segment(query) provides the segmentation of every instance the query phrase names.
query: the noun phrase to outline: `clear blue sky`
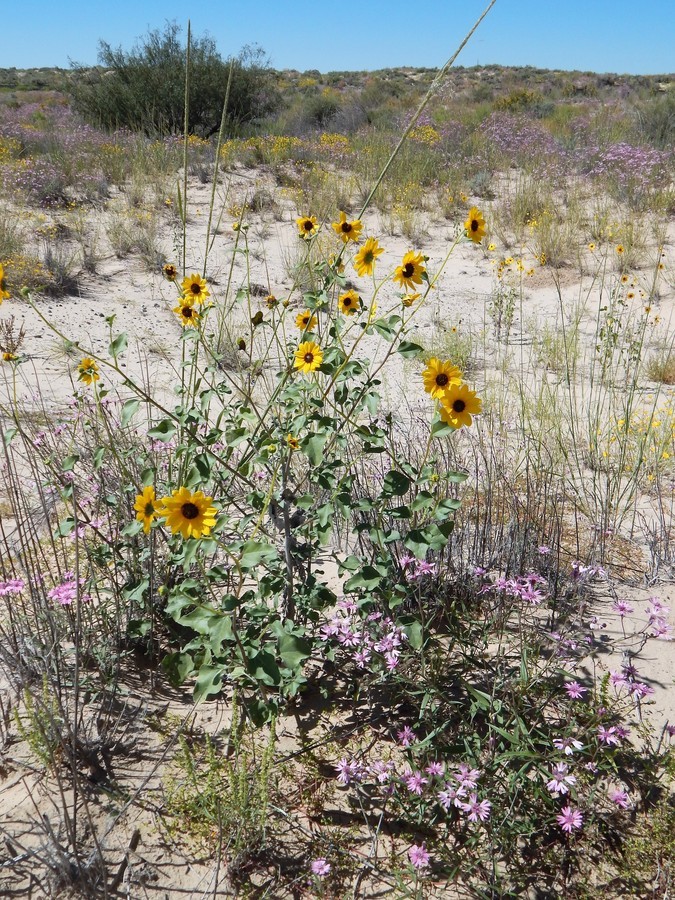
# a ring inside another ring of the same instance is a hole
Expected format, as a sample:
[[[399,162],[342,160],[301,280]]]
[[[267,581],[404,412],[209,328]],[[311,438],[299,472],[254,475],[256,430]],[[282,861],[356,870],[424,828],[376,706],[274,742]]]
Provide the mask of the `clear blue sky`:
[[[185,24],[190,17],[194,34],[210,33],[223,56],[237,53],[244,44],[257,43],[267,51],[274,68],[333,70],[377,69],[392,66],[442,66],[489,0],[365,0],[361,3],[294,0],[218,0],[182,3],[177,0],[87,0],[8,0],[4,5],[0,43],[0,67],[69,66],[69,59],[85,64],[96,64],[98,38],[127,49],[150,28],[162,27],[167,18]],[[634,0],[499,0],[458,61],[457,65],[497,64],[640,74],[675,73],[675,0],[653,0],[639,3]]]

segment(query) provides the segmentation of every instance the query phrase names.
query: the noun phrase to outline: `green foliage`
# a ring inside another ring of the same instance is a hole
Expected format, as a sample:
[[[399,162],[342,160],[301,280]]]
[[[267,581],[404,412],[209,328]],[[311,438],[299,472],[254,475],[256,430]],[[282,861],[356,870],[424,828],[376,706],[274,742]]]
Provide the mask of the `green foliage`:
[[[99,70],[76,68],[76,77],[71,84],[75,107],[89,122],[109,130],[125,128],[150,134],[182,134],[184,121],[185,47],[181,39],[181,28],[175,22],[166,24],[163,30],[151,30],[131,51],[115,48],[102,39],[99,44]],[[188,133],[208,136],[218,131],[230,70],[232,77],[227,113],[228,127],[230,131],[267,114],[274,108],[276,100],[262,51],[247,47],[235,58],[223,61],[212,38],[205,36],[191,38],[190,55],[190,87],[188,125]]]

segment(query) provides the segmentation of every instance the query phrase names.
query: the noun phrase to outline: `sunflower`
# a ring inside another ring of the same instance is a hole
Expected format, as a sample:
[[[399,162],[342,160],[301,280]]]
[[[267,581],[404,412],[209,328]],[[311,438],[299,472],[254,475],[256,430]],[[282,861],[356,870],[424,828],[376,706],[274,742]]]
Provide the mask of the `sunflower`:
[[[269,294],[264,298],[268,308],[271,309],[275,307],[279,302],[277,298],[273,294]]]
[[[432,398],[443,401],[447,395],[450,388],[461,383],[462,374],[460,370],[448,361],[442,361],[437,358],[433,357],[429,361],[427,367],[422,373],[425,391],[430,394]]]
[[[208,535],[216,522],[217,509],[212,505],[212,498],[205,496],[202,490],[192,493],[184,486],[172,492],[171,497],[162,498],[157,504],[155,508],[158,515],[164,518],[166,526],[175,534],[180,533],[185,540],[191,537],[197,538]]]
[[[181,303],[176,307],[172,309],[177,315],[184,327],[198,327],[201,316],[187,297],[184,297]]]
[[[352,315],[360,307],[361,299],[355,290],[351,289],[338,296],[338,301],[341,312],[345,315]]]
[[[440,409],[440,416],[443,422],[455,429],[472,425],[472,415],[479,414],[482,410],[482,400],[464,383],[452,384],[446,394],[442,399]]]
[[[416,292],[405,296],[402,300],[402,305],[407,308],[411,307],[415,301],[419,299],[422,295],[418,292]]]
[[[10,293],[6,289],[5,277],[4,268],[2,264],[0,264],[0,304],[4,299],[8,299],[10,297]]]
[[[393,280],[399,283],[401,287],[407,290],[414,290],[416,285],[422,284],[422,277],[425,272],[425,258],[420,252],[409,251],[404,256],[401,265],[396,268]]]
[[[162,271],[164,276],[167,280],[171,282],[175,282],[177,278],[178,273],[177,269],[175,265],[170,263],[166,263],[163,267]]]
[[[286,437],[286,442],[289,448],[293,451],[297,451],[300,445],[298,438],[293,435],[289,433]]]
[[[377,239],[370,237],[354,257],[354,266],[359,276],[372,275],[377,257],[384,252],[384,248],[380,247]]]
[[[305,310],[297,316],[295,321],[298,328],[303,331],[311,331],[316,327],[318,319],[310,310]]]
[[[18,356],[14,353],[10,351],[2,351],[2,360],[5,362],[13,362],[17,360]]]
[[[78,380],[89,386],[100,379],[99,369],[96,363],[93,359],[86,357],[80,363],[78,367]]]
[[[476,207],[472,207],[469,211],[468,216],[464,224],[467,236],[475,243],[480,243],[486,232],[486,227],[483,215]]]
[[[362,229],[362,224],[359,219],[348,221],[345,212],[340,212],[340,220],[331,224],[331,226],[335,232],[345,244],[350,241],[357,242],[359,241]]]
[[[148,486],[143,489],[142,493],[137,495],[134,505],[134,509],[136,512],[136,519],[143,523],[143,530],[147,535],[150,531],[152,522],[158,515],[155,491],[153,486]]]
[[[295,353],[294,367],[298,369],[303,373],[312,372],[319,368],[323,359],[323,355],[319,346],[313,342],[304,342],[300,344]]]
[[[622,284],[624,284],[628,283],[629,279],[629,277],[627,274],[623,274],[620,279]]]
[[[296,221],[300,237],[307,240],[317,233],[318,229],[318,222],[315,216],[300,216]]]
[[[624,249],[623,245],[620,244],[616,246],[616,253],[620,256],[624,254]]]
[[[208,290],[206,281],[197,273],[193,273],[191,276],[184,278],[181,284],[183,295],[193,303],[202,303],[211,295]]]

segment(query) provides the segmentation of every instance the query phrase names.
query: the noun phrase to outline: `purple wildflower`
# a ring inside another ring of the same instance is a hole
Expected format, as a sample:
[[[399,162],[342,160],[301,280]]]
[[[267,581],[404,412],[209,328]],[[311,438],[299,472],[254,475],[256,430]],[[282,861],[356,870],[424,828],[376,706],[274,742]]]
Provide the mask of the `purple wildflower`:
[[[554,796],[563,795],[569,792],[569,785],[573,785],[577,782],[575,776],[568,774],[569,770],[567,765],[563,763],[557,763],[552,770],[552,778],[547,783],[547,788]]]
[[[573,830],[581,828],[583,823],[583,815],[579,810],[567,805],[556,818],[556,820],[564,832],[571,833]]]
[[[321,857],[312,861],[311,866],[311,870],[313,874],[319,877],[323,877],[329,874],[331,870],[331,866],[326,859]]]
[[[406,725],[402,730],[397,733],[397,737],[400,744],[404,747],[408,747],[417,740],[416,735],[410,727]]]
[[[412,845],[409,849],[408,853],[410,861],[414,868],[421,869],[428,867],[430,858],[430,854],[427,852],[424,842],[420,845]]]
[[[588,689],[580,684],[576,681],[572,681],[565,685],[564,688],[568,695],[572,699],[581,699]]]
[[[479,802],[476,793],[471,793],[468,802],[462,804],[462,809],[467,812],[469,821],[476,822],[480,819],[482,821],[486,821],[489,817],[492,803],[485,799]]]

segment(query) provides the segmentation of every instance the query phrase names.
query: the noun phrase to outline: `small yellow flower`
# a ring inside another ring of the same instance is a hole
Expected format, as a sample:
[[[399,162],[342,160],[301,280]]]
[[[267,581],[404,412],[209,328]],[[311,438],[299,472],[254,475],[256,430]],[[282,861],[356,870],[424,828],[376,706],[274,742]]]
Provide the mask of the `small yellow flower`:
[[[452,385],[457,385],[461,383],[462,375],[461,371],[454,365],[447,361],[442,361],[435,357],[431,357],[428,362],[427,367],[422,373],[423,382],[425,391],[430,394],[432,398],[442,400],[446,396],[449,389]]]
[[[345,212],[340,212],[340,220],[331,224],[331,226],[335,232],[345,244],[350,241],[357,242],[359,241],[363,225],[359,219],[348,221]]]
[[[418,292],[411,294],[407,295],[402,299],[402,303],[404,307],[408,308],[412,306],[414,302],[420,298],[421,294]]]
[[[505,258],[504,263],[507,267],[512,265],[514,261],[513,257],[509,256],[510,257]]]
[[[163,267],[162,271],[164,276],[167,280],[171,282],[175,282],[178,274],[176,266],[170,263],[166,263]]]
[[[274,308],[279,302],[277,298],[272,294],[266,295],[265,301],[269,309]]]
[[[17,360],[18,356],[10,351],[4,351],[2,354],[2,360],[5,362],[13,362]]]
[[[488,250],[491,251],[495,251],[496,249],[496,244],[492,243],[491,242],[488,246]]]
[[[148,486],[143,489],[141,494],[137,495],[134,505],[134,509],[136,512],[136,519],[143,523],[143,529],[146,534],[150,532],[152,521],[158,516],[155,492],[154,486]]]
[[[486,232],[486,225],[483,215],[476,207],[472,207],[469,211],[468,216],[464,224],[467,237],[475,243],[480,243]]]
[[[238,232],[240,229],[240,223],[238,222],[233,222],[232,225],[232,230],[236,232]]]
[[[197,538],[208,535],[216,523],[217,509],[212,505],[212,498],[205,496],[202,490],[192,493],[184,486],[172,492],[170,497],[162,498],[156,505],[157,515],[164,518],[166,526],[175,534],[180,533],[185,540],[191,537]]]
[[[624,249],[623,245],[619,244],[616,248],[616,252],[618,255],[622,255],[624,253]]]
[[[464,192],[460,192],[459,197],[460,201],[463,203],[467,203],[468,201],[468,197]]]
[[[188,298],[184,298],[182,303],[173,309],[184,327],[197,327],[201,318],[200,315]]]
[[[360,298],[356,290],[350,289],[338,297],[338,302],[341,312],[345,315],[353,315],[360,306]]]
[[[93,359],[87,357],[82,359],[78,367],[78,380],[82,381],[85,385],[90,385],[94,382],[100,380],[100,376],[98,367],[96,363]]]
[[[589,251],[594,252],[596,248],[596,246],[594,242],[590,242],[588,245],[588,247]]]
[[[455,429],[472,425],[472,416],[482,412],[482,401],[474,391],[470,390],[465,383],[451,385],[441,401],[440,414],[442,421]]]
[[[4,299],[8,299],[10,297],[10,293],[6,289],[5,277],[4,268],[2,264],[0,264],[0,305]]]
[[[377,239],[370,237],[354,257],[354,266],[359,276],[372,275],[377,257],[383,253],[384,249],[379,244]]]
[[[302,331],[311,331],[316,327],[318,319],[310,310],[305,310],[296,316],[296,326]]]
[[[193,303],[202,303],[211,295],[207,288],[207,283],[198,273],[194,273],[183,280],[181,284],[181,288],[184,295],[187,298]]]
[[[547,257],[545,253],[541,253],[539,257],[539,261],[541,266],[545,266],[547,262]]]
[[[323,359],[323,355],[319,346],[313,342],[304,342],[300,344],[295,353],[294,367],[303,373],[308,373],[314,371],[320,367]]]
[[[627,292],[626,297],[629,301],[630,300],[634,299],[635,295],[636,294],[632,291],[628,291],[630,292]]]
[[[302,216],[296,219],[296,223],[298,228],[299,236],[306,240],[307,240],[317,233],[318,229],[318,222],[315,216]]]
[[[421,252],[408,251],[404,256],[401,265],[396,268],[393,280],[399,283],[401,287],[407,290],[414,290],[416,285],[422,284],[422,276],[426,272],[425,265],[425,259]]]
[[[293,451],[297,451],[300,445],[298,439],[293,435],[289,433],[286,437],[286,442],[289,447]]]
[[[627,274],[623,274],[621,277],[621,283],[624,284],[628,283],[629,279],[629,277]]]

